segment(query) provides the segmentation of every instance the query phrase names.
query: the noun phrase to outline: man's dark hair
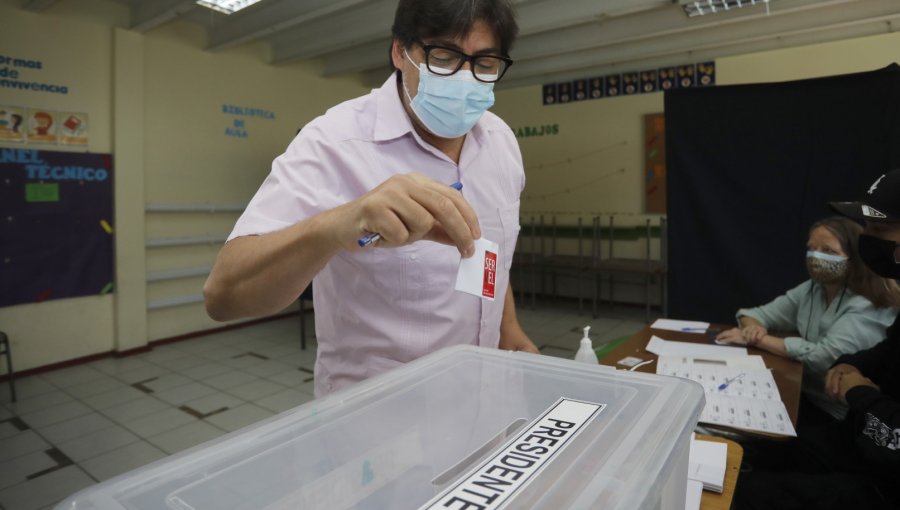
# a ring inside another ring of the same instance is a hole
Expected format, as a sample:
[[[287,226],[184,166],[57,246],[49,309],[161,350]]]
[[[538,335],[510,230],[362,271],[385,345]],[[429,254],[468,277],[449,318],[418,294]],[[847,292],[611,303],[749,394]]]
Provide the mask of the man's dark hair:
[[[515,19],[515,12],[510,0],[399,0],[392,29],[392,38],[398,40],[403,47],[408,47],[418,41],[441,36],[453,38],[464,36],[470,32],[476,22],[481,21],[487,24],[496,36],[502,56],[509,56],[509,52],[518,33],[518,26]]]

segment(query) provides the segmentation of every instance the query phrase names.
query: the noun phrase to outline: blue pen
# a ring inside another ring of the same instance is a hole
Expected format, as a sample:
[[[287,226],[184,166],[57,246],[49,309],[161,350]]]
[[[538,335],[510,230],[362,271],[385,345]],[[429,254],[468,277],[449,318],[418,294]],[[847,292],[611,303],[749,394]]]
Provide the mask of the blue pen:
[[[697,331],[704,332],[708,329],[704,327],[687,327],[685,328],[681,328],[681,331],[688,332],[693,331]]]
[[[724,382],[718,386],[718,390],[721,391],[725,389],[734,381],[744,376],[745,375],[744,373],[740,373],[740,374],[734,377],[728,379]]]
[[[381,239],[381,235],[377,233],[368,233],[360,238],[358,241],[358,245],[364,248],[376,242]],[[460,192],[463,186],[461,182],[455,182],[449,186]]]

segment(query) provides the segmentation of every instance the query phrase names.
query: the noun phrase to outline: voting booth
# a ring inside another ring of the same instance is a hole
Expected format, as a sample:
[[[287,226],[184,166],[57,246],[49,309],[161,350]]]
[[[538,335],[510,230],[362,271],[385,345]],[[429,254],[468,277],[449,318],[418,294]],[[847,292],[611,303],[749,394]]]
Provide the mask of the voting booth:
[[[164,510],[411,509],[430,508],[478,510],[506,508],[561,509],[571,508],[638,509],[679,509],[684,507],[690,436],[705,402],[700,385],[680,379],[625,371],[531,354],[461,346],[439,351],[330,396],[306,404],[223,437],[80,491],[56,507],[69,510]]]

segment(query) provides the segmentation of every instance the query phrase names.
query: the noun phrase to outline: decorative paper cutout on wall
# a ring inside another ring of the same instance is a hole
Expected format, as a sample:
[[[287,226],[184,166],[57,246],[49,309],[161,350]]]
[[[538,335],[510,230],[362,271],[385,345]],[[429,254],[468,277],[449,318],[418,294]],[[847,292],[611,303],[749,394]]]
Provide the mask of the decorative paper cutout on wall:
[[[56,112],[39,109],[28,109],[27,118],[28,127],[27,134],[27,140],[30,142],[39,143],[56,144],[58,140],[57,135],[58,126],[56,120]]]
[[[20,143],[25,141],[25,112],[23,108],[0,105],[0,142],[7,142]]]

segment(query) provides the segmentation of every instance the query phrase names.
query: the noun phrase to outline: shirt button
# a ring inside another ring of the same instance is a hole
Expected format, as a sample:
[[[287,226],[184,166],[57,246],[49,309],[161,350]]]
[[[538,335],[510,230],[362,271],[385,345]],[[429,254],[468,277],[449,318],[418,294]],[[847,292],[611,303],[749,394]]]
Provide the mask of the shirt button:
[[[417,260],[417,254],[414,253],[410,255],[410,259],[413,260]]]

